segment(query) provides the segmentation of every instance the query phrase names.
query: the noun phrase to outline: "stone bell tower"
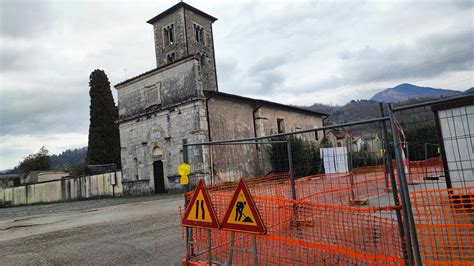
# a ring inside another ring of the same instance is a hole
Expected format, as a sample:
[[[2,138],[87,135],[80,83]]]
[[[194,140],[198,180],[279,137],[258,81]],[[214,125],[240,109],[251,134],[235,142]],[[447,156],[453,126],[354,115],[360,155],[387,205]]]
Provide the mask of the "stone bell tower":
[[[212,25],[217,19],[183,2],[180,2],[146,22],[152,24],[154,29],[155,48],[157,67],[167,65],[186,57],[194,55],[199,59],[200,64],[201,74],[204,90],[218,91],[214,47]]]

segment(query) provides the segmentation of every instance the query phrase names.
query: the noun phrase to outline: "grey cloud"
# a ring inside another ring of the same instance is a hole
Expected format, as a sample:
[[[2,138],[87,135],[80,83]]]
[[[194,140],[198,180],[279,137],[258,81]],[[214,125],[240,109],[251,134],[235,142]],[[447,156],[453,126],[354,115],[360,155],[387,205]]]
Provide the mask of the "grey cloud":
[[[20,61],[21,61],[22,53],[18,51],[7,51],[7,49],[1,49],[0,52],[0,71],[2,72],[12,70],[17,70],[22,69],[23,65]]]
[[[81,92],[68,92],[67,90],[60,92],[46,89],[31,91],[12,91],[8,93],[2,93],[0,100],[0,123],[3,125],[0,128],[0,136],[26,134],[33,135],[53,133],[82,132],[87,131],[88,125],[89,109],[88,111],[89,101],[87,86],[85,83],[85,90]]]
[[[237,71],[238,71],[238,62],[235,58],[231,57],[226,57],[224,58],[217,58],[216,60],[217,67],[218,65],[217,70],[219,73],[219,77],[225,76],[230,76]]]
[[[34,56],[32,56],[36,54],[40,51],[31,47],[21,47],[17,46],[7,47],[3,46],[0,50],[0,72],[23,71],[31,69],[32,65],[31,63]]]
[[[273,70],[271,71],[267,71],[263,73],[262,73],[257,77],[255,78],[258,83],[259,86],[256,88],[255,92],[259,95],[266,95],[268,96],[274,93],[279,87],[283,87],[283,83],[285,80],[285,74],[279,71]]]
[[[20,37],[29,38],[32,36],[38,36],[44,32],[53,25],[54,15],[53,17],[52,6],[49,2],[43,1],[21,0],[1,1],[0,6],[0,24],[1,34],[4,36]]]
[[[459,1],[454,1],[450,2],[453,6],[457,8],[464,9],[473,8],[474,4],[474,2],[471,0],[457,0]]]
[[[351,52],[345,51],[340,54],[340,58],[344,61],[341,72],[342,78],[348,83],[354,82],[361,83],[379,81],[432,77],[446,72],[472,70],[472,63],[474,59],[474,48],[472,38],[474,34],[474,30],[470,30],[451,34],[434,35],[418,40],[415,45],[411,46],[401,44],[396,46],[379,48],[375,47],[367,47]]]
[[[263,72],[267,71],[271,71],[283,65],[289,61],[289,57],[287,56],[279,55],[281,56],[273,56],[265,57],[259,60],[257,63],[250,67],[248,71],[249,75],[257,75]]]

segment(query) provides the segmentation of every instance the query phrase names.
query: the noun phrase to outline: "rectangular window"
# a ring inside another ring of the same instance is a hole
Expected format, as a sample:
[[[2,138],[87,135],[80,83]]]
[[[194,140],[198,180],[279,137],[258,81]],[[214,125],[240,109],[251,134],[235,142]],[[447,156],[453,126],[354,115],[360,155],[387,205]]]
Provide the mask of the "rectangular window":
[[[277,121],[277,129],[278,133],[284,133],[285,131],[284,123],[284,119],[282,119],[278,118]]]
[[[163,28],[163,33],[164,45],[170,45],[174,43],[174,24],[171,24]]]
[[[318,131],[315,131],[315,140],[318,141],[319,140]]]

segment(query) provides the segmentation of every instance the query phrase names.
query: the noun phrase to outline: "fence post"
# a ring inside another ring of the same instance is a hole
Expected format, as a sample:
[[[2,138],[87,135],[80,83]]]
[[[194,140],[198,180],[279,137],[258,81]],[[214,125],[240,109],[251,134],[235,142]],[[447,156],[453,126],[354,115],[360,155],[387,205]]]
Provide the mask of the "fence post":
[[[187,227],[185,228],[186,244],[186,262],[185,260],[186,265],[189,265],[190,256],[190,252],[192,252],[192,248],[190,243],[191,239],[191,233],[190,229]],[[184,163],[188,163],[188,156],[187,143],[187,139],[183,139],[183,161]],[[188,177],[188,182],[189,183],[184,186],[185,197],[184,195],[185,204],[185,208],[186,210],[188,204],[187,193],[189,190],[190,177]]]
[[[424,173],[423,179],[426,179],[428,176],[427,161],[428,157],[427,152],[427,144],[425,141],[424,146],[424,156],[423,169],[424,167],[423,175]]]
[[[400,204],[394,171],[392,162],[392,158],[389,144],[386,122],[382,120],[382,130],[383,134],[382,139],[383,149],[385,150],[384,157],[383,157],[387,164],[388,169],[390,177],[390,180],[394,202],[397,207],[401,205]],[[397,223],[398,225],[401,243],[404,259],[405,264],[409,264],[409,253],[411,253],[411,248],[409,251],[407,248],[404,232],[404,229],[401,212],[399,208],[396,208]],[[379,103],[381,113],[381,117],[385,116],[384,110],[383,103]]]
[[[183,139],[183,162],[187,164],[188,164],[188,152],[187,139]],[[189,192],[190,188],[190,179],[192,178],[188,177],[188,184],[185,185],[184,190],[185,188],[185,193]],[[185,196],[185,207],[187,207],[187,199]]]
[[[413,215],[406,177],[404,167],[403,160],[401,155],[400,146],[400,142],[398,136],[398,132],[394,121],[395,119],[393,112],[390,109],[389,113],[392,132],[392,135],[397,166],[400,191],[402,198],[402,204],[404,211],[405,221],[406,223],[405,228],[407,239],[407,245],[409,253],[410,254],[411,245],[413,248],[413,253],[416,265],[422,265],[418,242],[417,234],[413,217]]]
[[[288,137],[287,144],[288,157],[289,165],[289,169],[291,182],[292,192],[292,199],[295,200],[297,199],[295,185],[295,179],[293,169],[292,153],[291,148],[291,141]]]
[[[212,266],[212,251],[211,253],[212,247],[211,235],[211,231],[212,230],[208,229],[208,250],[209,262],[209,266]]]
[[[254,266],[258,266],[258,260],[257,245],[256,235],[254,233],[253,238],[254,260]]]
[[[410,164],[410,154],[409,145],[408,141],[405,140],[406,150],[407,154],[406,156],[408,171],[408,177],[409,183],[407,184],[416,184],[416,183],[413,179]]]
[[[231,231],[230,242],[230,249],[229,253],[228,264],[226,265],[231,266],[232,264],[233,256],[234,244],[235,232],[233,231]]]

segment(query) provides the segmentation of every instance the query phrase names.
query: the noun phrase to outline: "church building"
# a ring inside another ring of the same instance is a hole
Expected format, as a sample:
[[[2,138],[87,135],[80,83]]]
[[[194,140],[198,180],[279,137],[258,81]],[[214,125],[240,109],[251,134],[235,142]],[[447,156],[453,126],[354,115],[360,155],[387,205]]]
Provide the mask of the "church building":
[[[218,19],[183,2],[182,1],[147,21],[153,28],[155,44],[156,68],[115,85],[118,95],[119,122],[124,192],[133,193],[163,193],[170,189],[180,189],[177,167],[183,160],[183,142],[198,143],[228,139],[234,139],[258,137],[304,129],[322,127],[322,118],[327,115],[288,105],[225,93],[226,88],[218,88],[216,70],[212,24]],[[231,174],[228,168],[219,170],[218,165],[233,165],[224,161],[233,159],[221,153],[217,157],[216,150],[209,151],[206,147],[191,150],[189,155],[195,164],[200,164],[200,175],[208,181],[210,173],[221,182],[232,181],[246,174],[244,169],[234,169]],[[320,136],[313,133],[311,137],[316,143],[323,138],[322,131]],[[246,149],[257,149],[256,145],[249,145]],[[196,174],[196,169],[192,169],[191,178]]]

